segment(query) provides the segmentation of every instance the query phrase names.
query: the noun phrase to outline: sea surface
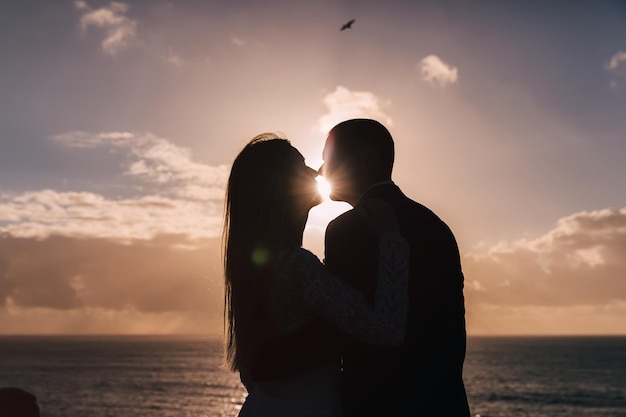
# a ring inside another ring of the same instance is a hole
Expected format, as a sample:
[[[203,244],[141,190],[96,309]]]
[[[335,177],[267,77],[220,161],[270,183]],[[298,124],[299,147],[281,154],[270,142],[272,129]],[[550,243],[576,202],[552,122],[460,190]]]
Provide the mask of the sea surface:
[[[46,336],[0,336],[0,386],[14,386],[26,389],[37,396],[43,417],[191,417],[236,416],[246,395],[237,375],[223,368],[221,339],[201,337],[161,336],[92,336],[88,337]],[[527,416],[538,417],[626,417],[626,337],[469,337],[464,377],[472,416],[491,417]]]

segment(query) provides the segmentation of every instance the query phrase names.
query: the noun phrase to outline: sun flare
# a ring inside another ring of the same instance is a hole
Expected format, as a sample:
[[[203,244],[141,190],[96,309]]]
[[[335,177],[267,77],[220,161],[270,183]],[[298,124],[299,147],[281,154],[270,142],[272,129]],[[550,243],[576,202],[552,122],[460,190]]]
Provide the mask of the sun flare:
[[[316,177],[317,185],[318,192],[319,192],[323,199],[323,201],[329,201],[330,199],[331,186],[329,182],[322,176],[321,175]]]

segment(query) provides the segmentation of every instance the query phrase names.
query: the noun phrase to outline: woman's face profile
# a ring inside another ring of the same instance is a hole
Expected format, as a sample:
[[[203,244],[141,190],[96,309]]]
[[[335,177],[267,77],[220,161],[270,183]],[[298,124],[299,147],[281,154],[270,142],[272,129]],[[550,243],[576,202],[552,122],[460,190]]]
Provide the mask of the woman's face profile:
[[[320,204],[323,199],[319,191],[316,179],[318,175],[317,171],[309,167],[301,159],[295,168],[294,173],[292,193],[293,197],[296,201],[298,206],[307,211],[313,207]]]

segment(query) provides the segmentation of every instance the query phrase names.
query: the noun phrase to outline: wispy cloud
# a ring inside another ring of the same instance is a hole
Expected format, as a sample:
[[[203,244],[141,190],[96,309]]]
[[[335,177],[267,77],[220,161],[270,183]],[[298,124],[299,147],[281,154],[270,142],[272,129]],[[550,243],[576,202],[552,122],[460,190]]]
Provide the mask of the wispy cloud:
[[[104,238],[122,241],[137,239],[149,239],[162,234],[181,234],[195,239],[220,234],[222,204],[214,203],[202,204],[196,201],[189,201],[152,195],[123,199],[109,199],[97,194],[81,192],[61,192],[50,190],[42,190],[11,196],[4,194],[0,197],[0,234],[24,238],[43,239],[52,236],[66,236],[80,238]]]
[[[76,9],[81,10],[89,10],[89,8],[88,4],[84,1],[80,0],[76,0],[74,3]]]
[[[163,59],[169,64],[175,67],[179,68],[183,66],[185,62],[184,61],[174,50],[172,47],[168,47],[166,51],[163,55]]]
[[[12,194],[6,192],[0,196],[0,232],[15,237],[42,239],[53,235],[87,238],[102,238],[122,240],[135,239],[150,239],[163,234],[179,234],[193,238],[216,236],[221,232],[223,201],[228,173],[227,165],[212,166],[194,162],[188,150],[177,146],[166,140],[148,133],[108,132],[95,134],[77,131],[73,131],[53,136],[52,140],[66,147],[75,148],[77,153],[103,149],[119,154],[122,174],[128,178],[124,183],[132,197],[112,199],[98,194],[83,192],[61,192],[53,190],[43,190]]]
[[[622,51],[617,51],[611,58],[607,66],[608,71],[609,70],[616,70],[621,66],[622,62],[626,62],[626,52]]]
[[[80,131],[71,131],[53,136],[52,140],[67,147],[80,148],[103,148],[124,153],[125,157],[125,174],[144,181],[146,185],[158,185],[159,193],[181,198],[204,201],[222,199],[228,174],[228,165],[211,166],[192,161],[190,151],[173,144],[169,141],[149,133],[115,132],[92,133]]]
[[[441,60],[438,56],[431,54],[421,60],[419,65],[424,80],[434,86],[445,87],[450,84],[455,84],[458,80],[458,68],[450,65]]]
[[[388,126],[393,126],[392,118],[385,112],[384,108],[390,106],[390,101],[384,101],[377,97],[374,93],[366,91],[352,91],[345,87],[341,86],[337,86],[335,90],[325,96],[322,101],[328,112],[319,119],[318,126],[323,133],[327,133],[333,126],[342,121],[353,118],[370,118],[375,119]]]
[[[626,274],[626,259],[623,255],[626,251],[626,207],[618,210],[610,209],[577,213],[559,220],[555,228],[535,239],[525,239],[509,243],[502,243],[495,246],[485,255],[467,255],[464,260],[465,270],[469,281],[477,280],[484,291],[476,294],[476,299],[489,304],[560,306],[583,304],[601,305],[617,301],[626,302],[626,289],[623,278]]]
[[[80,19],[80,26],[83,33],[91,26],[102,29],[105,33],[101,45],[104,52],[110,55],[114,55],[118,52],[130,46],[132,41],[136,38],[137,26],[137,22],[126,15],[129,8],[128,4],[120,2],[112,2],[107,6],[96,9],[91,8],[85,1],[79,0],[74,3],[75,8],[83,13]]]
[[[623,77],[626,72],[622,69],[624,66],[623,62],[626,62],[626,52],[620,50],[614,54],[611,58],[609,62],[606,66],[606,70],[613,74],[615,76],[621,76]],[[621,83],[616,80],[617,79],[612,79],[609,84],[611,89],[616,90]]]
[[[245,46],[246,45],[246,41],[239,37],[234,35],[232,35],[231,38],[231,43],[236,46],[239,47]]]

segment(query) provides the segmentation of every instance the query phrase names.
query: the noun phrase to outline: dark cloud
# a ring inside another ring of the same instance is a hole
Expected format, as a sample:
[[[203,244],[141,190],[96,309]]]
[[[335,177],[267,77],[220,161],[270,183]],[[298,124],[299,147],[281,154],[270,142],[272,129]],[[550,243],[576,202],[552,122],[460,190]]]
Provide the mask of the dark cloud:
[[[81,239],[57,236],[41,239],[17,238],[6,235],[0,238],[0,301],[2,305],[23,308],[46,308],[66,310],[80,308],[99,308],[113,310],[135,310],[141,312],[202,312],[217,314],[222,312],[222,277],[220,259],[220,242],[218,238],[192,240],[182,235],[162,235],[149,240],[135,240],[123,242],[104,239]]]

